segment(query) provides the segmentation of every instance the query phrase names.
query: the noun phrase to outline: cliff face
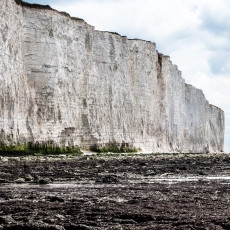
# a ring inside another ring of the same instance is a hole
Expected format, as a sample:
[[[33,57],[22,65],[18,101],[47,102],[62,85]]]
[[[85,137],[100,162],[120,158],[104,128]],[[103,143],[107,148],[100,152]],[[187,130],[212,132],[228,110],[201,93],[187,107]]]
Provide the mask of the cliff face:
[[[0,140],[8,143],[52,141],[60,145],[78,145],[82,147],[89,147],[95,144],[102,145],[109,143],[128,143],[145,151],[162,152],[212,152],[223,151],[224,133],[224,112],[220,109],[209,104],[201,90],[185,83],[177,66],[173,65],[167,56],[159,54],[154,43],[140,40],[131,40],[113,33],[97,31],[82,20],[74,20],[67,15],[48,8],[30,7],[14,0],[1,0],[0,19]]]

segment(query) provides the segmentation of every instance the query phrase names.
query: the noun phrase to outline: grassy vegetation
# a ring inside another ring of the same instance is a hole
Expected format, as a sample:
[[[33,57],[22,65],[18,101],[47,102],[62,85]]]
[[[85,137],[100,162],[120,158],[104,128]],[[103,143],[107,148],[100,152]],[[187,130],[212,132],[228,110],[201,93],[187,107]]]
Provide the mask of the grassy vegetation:
[[[106,153],[110,152],[115,153],[133,153],[138,152],[138,149],[132,146],[131,146],[127,143],[120,144],[114,143],[109,143],[103,146],[95,145],[91,146],[90,150],[94,152],[101,153]]]
[[[104,32],[108,32],[108,33],[121,36],[119,33],[115,32],[107,31],[102,31]]]
[[[52,10],[52,8],[48,5],[44,5],[29,3],[25,1],[21,0],[15,0],[16,4],[21,5],[25,7],[31,8],[44,9]]]
[[[43,155],[54,154],[68,154],[75,155],[82,154],[82,153],[79,147],[58,146],[55,144],[51,142],[37,143],[33,143],[30,142],[22,144],[7,145],[4,143],[0,143],[0,155],[22,155],[39,154]]]
[[[75,17],[71,17],[71,19],[76,20],[80,20],[85,21],[81,18]]]

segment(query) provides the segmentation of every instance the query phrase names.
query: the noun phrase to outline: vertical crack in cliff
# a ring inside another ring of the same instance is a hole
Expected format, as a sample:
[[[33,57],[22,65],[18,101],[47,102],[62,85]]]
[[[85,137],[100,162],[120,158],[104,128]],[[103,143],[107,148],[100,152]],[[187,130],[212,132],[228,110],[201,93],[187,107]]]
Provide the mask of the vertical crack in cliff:
[[[158,83],[159,81],[162,77],[162,56],[164,56],[160,53],[156,53],[158,54],[157,65],[157,75]]]

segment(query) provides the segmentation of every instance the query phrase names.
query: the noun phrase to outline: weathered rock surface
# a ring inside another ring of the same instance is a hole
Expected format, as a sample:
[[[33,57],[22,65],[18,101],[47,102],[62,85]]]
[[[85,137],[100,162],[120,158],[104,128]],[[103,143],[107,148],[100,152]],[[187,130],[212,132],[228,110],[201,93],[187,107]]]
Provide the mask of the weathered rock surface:
[[[8,180],[9,184],[0,184],[0,229],[9,230],[89,230],[113,230],[118,229],[131,230],[141,230],[160,229],[173,230],[196,229],[225,230],[230,229],[230,222],[229,215],[230,209],[229,200],[230,188],[229,184],[230,166],[230,154],[158,154],[112,155],[72,157],[3,157],[0,161],[0,178]],[[42,186],[32,182],[19,184],[11,184],[18,178],[27,178],[29,174],[34,178],[48,177],[53,179],[51,184]]]
[[[32,142],[53,141],[60,145],[78,145],[82,147],[88,147],[96,144],[103,145],[110,142],[119,144],[127,143],[143,150],[157,152],[216,152],[223,151],[224,133],[224,111],[208,103],[201,90],[185,83],[177,66],[173,65],[169,57],[159,54],[154,43],[140,40],[130,40],[114,33],[98,31],[82,20],[74,20],[67,15],[45,7],[33,6],[22,4],[17,0],[1,0],[0,19],[0,140],[7,142]]]

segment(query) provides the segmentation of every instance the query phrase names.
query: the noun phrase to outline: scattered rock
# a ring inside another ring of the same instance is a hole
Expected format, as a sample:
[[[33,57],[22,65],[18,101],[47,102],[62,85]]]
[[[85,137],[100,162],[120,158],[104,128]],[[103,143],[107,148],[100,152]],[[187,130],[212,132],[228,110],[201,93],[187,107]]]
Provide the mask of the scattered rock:
[[[122,219],[131,219],[137,222],[138,223],[146,222],[151,221],[155,220],[154,219],[152,216],[152,215],[147,214],[133,213],[127,213],[119,215],[119,218]]]
[[[2,184],[7,182],[6,179],[0,179],[0,184]]]
[[[69,225],[65,226],[65,230],[91,230],[95,229],[86,225],[78,224],[80,225]]]
[[[38,178],[36,182],[39,184],[43,185],[48,184],[52,181],[48,178]]]
[[[7,215],[5,216],[0,216],[0,224],[8,225],[11,224],[15,223],[15,221],[12,217],[11,215]]]
[[[56,196],[50,196],[45,198],[47,199],[47,200],[51,202],[64,202],[64,199]]]
[[[58,214],[57,213],[56,218],[61,221],[65,220],[65,216]]]
[[[25,179],[23,178],[19,178],[14,181],[14,182],[18,184],[22,184],[25,183]]]
[[[205,171],[199,171],[198,174],[202,176],[205,176],[206,175]]]
[[[147,171],[144,175],[145,176],[155,176],[157,174],[156,171],[152,170]]]
[[[19,225],[5,226],[4,226],[3,230],[65,230],[64,227],[58,225],[54,225],[38,224],[31,225],[21,224],[17,224]]]
[[[115,175],[107,175],[105,176],[100,180],[96,182],[107,183],[119,183],[119,180],[117,176]]]
[[[47,218],[42,221],[45,223],[50,224],[54,224],[55,223],[55,219],[49,218]]]
[[[25,180],[26,182],[30,182],[34,180],[34,178],[29,174],[25,176]]]
[[[203,179],[199,181],[171,183],[154,181],[154,178],[165,179],[178,176],[173,170],[185,165],[189,170],[181,170],[179,177],[192,176],[204,177],[197,175],[201,171],[207,173],[211,170],[214,175],[230,175],[229,163],[218,161],[214,163],[214,157],[207,161],[208,157],[191,158],[191,162],[186,163],[188,159],[183,157],[166,160],[166,156],[158,157],[148,156],[148,168],[140,167],[139,162],[145,162],[141,156],[128,157],[100,156],[101,157],[79,158],[65,159],[66,165],[59,159],[45,160],[41,158],[32,159],[27,163],[30,167],[30,173],[25,174],[23,166],[25,161],[16,162],[10,159],[7,163],[0,162],[0,176],[2,180],[8,179],[13,182],[17,179],[33,176],[33,182],[37,182],[43,178],[50,178],[64,183],[53,186],[40,186],[30,183],[21,186],[4,184],[0,184],[0,230],[44,230],[56,230],[73,229],[100,230],[131,229],[135,230],[140,229],[146,230],[151,229],[199,229],[219,229],[223,228],[228,229],[229,225],[229,204],[228,200],[230,192],[229,184],[214,180],[207,181]],[[144,178],[143,175],[154,174],[156,170],[156,175],[152,178]],[[125,158],[128,164],[122,163]],[[100,185],[93,182],[98,180]],[[100,168],[94,167],[101,164]],[[216,225],[212,220],[217,220]],[[136,160],[141,157],[141,161]]]

